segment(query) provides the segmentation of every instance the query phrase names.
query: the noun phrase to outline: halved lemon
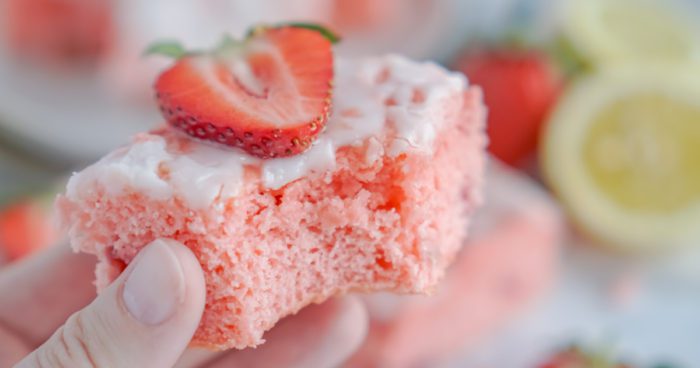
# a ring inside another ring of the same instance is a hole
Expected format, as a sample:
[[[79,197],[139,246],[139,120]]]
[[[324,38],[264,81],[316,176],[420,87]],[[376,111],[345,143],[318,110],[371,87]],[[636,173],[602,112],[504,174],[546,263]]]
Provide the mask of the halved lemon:
[[[574,0],[568,2],[564,26],[567,37],[573,46],[585,60],[595,65],[607,65],[632,62],[636,63],[667,64],[686,63],[700,65],[700,27],[678,2],[666,0]]]
[[[574,219],[582,228],[603,241],[632,249],[665,247],[690,243],[700,244],[700,79],[686,74],[629,66],[624,69],[604,71],[596,75],[585,77],[574,83],[564,95],[544,132],[541,159],[546,178],[570,211]]]

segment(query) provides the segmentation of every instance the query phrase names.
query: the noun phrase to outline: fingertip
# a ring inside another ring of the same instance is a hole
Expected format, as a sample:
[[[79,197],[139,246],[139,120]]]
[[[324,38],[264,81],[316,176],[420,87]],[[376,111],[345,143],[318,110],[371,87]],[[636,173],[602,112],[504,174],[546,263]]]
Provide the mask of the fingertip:
[[[199,314],[202,315],[206,297],[206,286],[204,274],[201,265],[192,250],[188,247],[181,243],[171,239],[159,239],[153,242],[160,242],[169,248],[177,259],[182,269],[185,283],[187,296],[185,302],[200,310]]]

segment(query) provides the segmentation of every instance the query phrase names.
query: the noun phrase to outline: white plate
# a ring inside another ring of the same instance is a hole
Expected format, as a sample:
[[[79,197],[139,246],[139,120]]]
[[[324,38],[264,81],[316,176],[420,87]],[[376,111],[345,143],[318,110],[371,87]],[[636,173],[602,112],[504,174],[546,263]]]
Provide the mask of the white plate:
[[[134,133],[146,129],[159,120],[155,107],[135,107],[116,101],[102,89],[96,78],[88,75],[72,75],[44,72],[40,69],[18,64],[0,54],[0,123],[0,129],[36,154],[47,156],[57,161],[77,162],[95,159],[124,142]]]

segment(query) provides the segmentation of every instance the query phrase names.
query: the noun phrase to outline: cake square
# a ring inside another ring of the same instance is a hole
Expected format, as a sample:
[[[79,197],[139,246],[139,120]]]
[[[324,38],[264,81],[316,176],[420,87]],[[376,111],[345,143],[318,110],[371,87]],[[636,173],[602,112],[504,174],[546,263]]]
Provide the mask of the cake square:
[[[132,261],[141,248],[158,238],[173,238],[192,249],[204,269],[207,286],[207,301],[203,318],[191,344],[216,349],[255,347],[264,342],[262,335],[280,319],[307,306],[347,292],[429,293],[437,284],[462,244],[470,217],[479,202],[484,155],[484,110],[480,89],[468,86],[464,77],[431,63],[416,63],[395,55],[354,60],[337,60],[332,114],[324,131],[309,150],[295,157],[261,160],[234,149],[196,140],[168,126],[136,136],[131,142],[71,178],[65,195],[58,199],[58,208],[74,249],[98,256],[97,287],[104,288]]]

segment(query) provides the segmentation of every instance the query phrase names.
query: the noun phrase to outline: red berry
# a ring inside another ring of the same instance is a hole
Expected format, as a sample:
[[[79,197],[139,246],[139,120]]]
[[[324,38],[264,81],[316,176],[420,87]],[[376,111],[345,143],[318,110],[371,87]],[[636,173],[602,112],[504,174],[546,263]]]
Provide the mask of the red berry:
[[[334,24],[344,30],[355,31],[360,31],[375,30],[384,25],[390,24],[396,20],[397,16],[400,16],[400,8],[402,5],[399,0],[383,0],[379,1],[373,0],[334,0],[333,11],[333,18]]]
[[[254,156],[265,158],[292,156],[307,150],[323,129],[330,114],[333,71],[333,54],[331,41],[319,31],[299,26],[284,26],[275,28],[258,28],[243,42],[233,42],[212,54],[192,54],[184,56],[158,78],[155,87],[160,108],[168,123],[192,136],[242,149]]]
[[[108,47],[111,40],[112,25],[111,16],[111,1],[107,0],[7,0],[4,17],[4,33],[7,38],[10,48],[18,55],[29,57],[35,60],[61,63],[94,62]]]
[[[468,54],[458,61],[457,68],[466,74],[471,83],[482,87],[484,91],[484,98],[489,110],[488,125],[488,133],[490,140],[490,150],[495,156],[512,165],[516,165],[534,153],[536,149],[541,126],[553,104],[555,103],[561,89],[561,80],[546,57],[534,51],[523,51],[504,50],[500,51],[487,51]]]
[[[56,241],[57,235],[50,217],[50,211],[43,207],[39,204],[32,201],[19,202],[0,211],[0,252],[4,253],[5,257],[11,260],[19,259],[47,247]]]

